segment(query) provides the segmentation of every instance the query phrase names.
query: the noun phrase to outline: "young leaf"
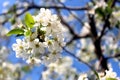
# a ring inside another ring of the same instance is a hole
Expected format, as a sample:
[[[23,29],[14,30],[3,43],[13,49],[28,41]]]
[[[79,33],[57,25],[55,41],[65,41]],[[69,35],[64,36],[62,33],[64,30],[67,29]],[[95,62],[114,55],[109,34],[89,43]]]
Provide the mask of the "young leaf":
[[[30,66],[24,66],[23,68],[22,66],[22,71],[27,72],[31,71],[30,70]]]
[[[16,22],[15,18],[13,17],[8,20],[12,23],[10,24],[15,24]]]
[[[94,74],[95,74],[98,80],[100,80],[98,73],[94,70]]]
[[[31,35],[31,31],[30,30],[26,30],[24,33],[25,36],[30,36]]]
[[[18,29],[14,29],[8,32],[7,35],[8,36],[10,36],[14,34],[23,34],[24,32],[24,30],[20,29],[16,28]]]
[[[108,0],[107,3],[109,7],[111,7],[113,3],[114,0]]]
[[[98,15],[103,17],[104,15],[105,17],[105,13],[103,9],[101,8],[97,8],[95,11]]]
[[[118,79],[112,78],[106,78],[106,80],[116,80]]]
[[[112,9],[112,8],[108,6],[108,7],[105,8],[105,13],[111,14],[113,10]]]
[[[25,23],[27,27],[32,28],[34,24],[35,23],[33,18],[30,13],[27,12],[24,19]]]

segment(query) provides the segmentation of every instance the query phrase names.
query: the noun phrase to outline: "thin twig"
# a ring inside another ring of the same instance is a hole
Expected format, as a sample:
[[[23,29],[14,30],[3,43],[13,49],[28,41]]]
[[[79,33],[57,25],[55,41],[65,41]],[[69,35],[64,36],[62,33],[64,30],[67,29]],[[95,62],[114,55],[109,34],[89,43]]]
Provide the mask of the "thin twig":
[[[71,52],[64,48],[66,47],[63,47],[63,49],[63,50],[67,52],[68,54],[72,56],[80,62],[84,63],[86,65],[93,71],[94,71],[94,69],[91,65],[86,62],[82,60],[78,57],[76,56]]]
[[[112,56],[106,57],[106,59],[117,58],[119,58],[120,57],[120,53],[118,54],[116,54]]]

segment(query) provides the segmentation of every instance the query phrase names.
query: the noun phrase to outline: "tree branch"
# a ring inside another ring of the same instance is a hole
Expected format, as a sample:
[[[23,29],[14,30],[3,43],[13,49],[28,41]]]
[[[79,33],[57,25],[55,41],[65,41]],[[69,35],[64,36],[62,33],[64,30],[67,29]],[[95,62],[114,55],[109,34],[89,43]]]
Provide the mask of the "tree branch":
[[[112,56],[107,57],[106,59],[117,58],[119,58],[120,57],[120,53],[119,53],[117,54],[116,54]]]
[[[88,34],[81,36],[80,36],[76,34],[77,35],[73,35],[72,39],[68,42],[65,44],[68,45],[74,41],[75,40],[83,38],[87,38],[92,37]]]
[[[77,7],[63,6],[40,6],[33,4],[32,4],[30,5],[26,8],[22,6],[23,7],[19,7],[15,9],[13,9],[11,8],[8,12],[4,13],[1,13],[0,16],[4,15],[4,16],[10,13],[9,12],[9,11],[14,12],[12,11],[16,11],[20,9],[25,9],[20,13],[15,15],[18,17],[25,13],[26,12],[32,9],[38,9],[43,8],[56,9],[62,9],[74,11],[84,10],[88,10],[90,8],[86,7]],[[7,21],[8,23],[8,19],[7,19],[1,23],[0,24],[4,25]]]
[[[82,60],[78,57],[76,56],[72,53],[66,49],[65,48],[64,46],[63,49],[65,51],[70,55],[76,59],[80,62],[84,63],[86,65],[93,71],[95,71],[93,67],[89,64],[86,62]]]
[[[68,10],[69,13],[77,20],[83,25],[83,23],[81,19],[77,16],[74,14],[73,14],[71,10]],[[62,6],[66,7],[66,5],[60,1],[59,2]]]
[[[91,28],[90,30],[91,30],[93,42],[95,47],[95,53],[100,62],[100,64],[103,70],[108,70],[107,61],[103,54],[102,55],[101,44],[100,46],[101,41],[102,40],[98,39],[98,36],[96,27],[94,17],[94,15],[88,14],[89,19],[89,23]]]
[[[102,28],[101,35],[100,34],[99,39],[100,39],[104,36],[106,28],[109,28],[110,30],[110,24],[109,19],[111,15],[111,13],[108,14],[102,17],[106,18],[104,20],[103,30]],[[113,8],[115,4],[116,0],[113,0],[113,2],[111,6],[111,8]]]
[[[63,24],[68,28],[70,32],[73,36],[71,40],[69,42],[68,41],[66,45],[70,44],[72,41],[77,39],[90,37],[90,34],[83,35],[83,36],[76,34],[74,30],[64,19],[60,13],[60,11],[58,10],[56,10],[59,18],[60,18],[60,19],[62,23]]]
[[[56,9],[62,9],[75,11],[84,10],[89,10],[89,8],[87,7],[78,7],[64,6],[56,6],[58,5],[54,6],[40,6],[33,4],[34,5],[30,5],[26,8],[29,9],[38,9],[43,8],[47,8],[51,9],[49,8]],[[25,7],[21,6],[23,7],[19,7],[15,9],[17,10],[22,9],[25,9]],[[0,16],[3,15],[5,15],[9,13],[7,12],[5,13],[1,13]],[[13,11],[11,8],[10,11]]]

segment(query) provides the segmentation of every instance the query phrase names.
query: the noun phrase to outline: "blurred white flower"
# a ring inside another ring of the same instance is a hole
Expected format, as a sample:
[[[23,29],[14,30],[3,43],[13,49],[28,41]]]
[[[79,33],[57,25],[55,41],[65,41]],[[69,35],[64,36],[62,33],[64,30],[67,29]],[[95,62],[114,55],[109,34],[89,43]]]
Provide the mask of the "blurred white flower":
[[[64,80],[75,80],[75,76],[77,73],[76,69],[72,67],[72,59],[69,57],[64,57],[60,59],[55,62],[50,64],[47,66],[47,70],[45,70],[42,74],[42,80],[51,80],[51,76],[53,80],[59,80],[57,79]]]
[[[22,66],[19,64],[12,64],[8,62],[3,62],[0,66],[0,80],[18,80],[16,79],[20,78],[20,76],[19,71]],[[22,71],[21,70],[21,72],[22,72]],[[21,74],[22,76],[22,73]]]
[[[85,22],[83,27],[82,28],[80,32],[80,35],[85,35],[90,33],[90,27],[88,22]]]
[[[112,14],[114,18],[115,19],[119,21],[120,21],[120,11],[113,11]],[[116,20],[116,22],[117,22],[117,21]]]
[[[110,68],[110,69],[105,71],[106,73],[105,77],[108,78],[116,78],[117,75],[115,71],[114,73],[112,68]]]
[[[67,0],[60,0],[61,2],[65,2]]]
[[[9,51],[7,47],[3,46],[1,46],[0,49],[0,63],[6,60],[9,54]]]
[[[29,5],[29,3],[27,2],[23,2],[22,4],[26,9]]]
[[[96,1],[96,4],[95,9],[99,7],[101,7],[105,8],[107,5],[105,1],[103,0],[100,0]]]
[[[87,74],[80,74],[79,78],[77,79],[80,80],[90,80],[87,78]]]
[[[90,10],[89,9],[87,13],[91,14],[95,14],[95,10],[98,8],[103,8],[104,10],[107,5],[107,3],[103,0],[95,0],[94,4],[95,2],[95,5],[92,5],[92,8]],[[91,3],[89,4],[91,7]]]
[[[90,61],[95,59],[96,57],[94,54],[94,49],[95,49],[93,44],[91,40],[89,39],[80,39],[80,48],[81,49],[77,50],[76,56],[83,60],[83,61],[90,62]]]
[[[8,31],[8,29],[1,25],[0,26],[0,37],[5,37]]]
[[[105,71],[106,75],[105,73],[105,76],[101,76],[100,79],[101,80],[106,80],[108,78],[112,78],[118,80],[120,78],[118,77],[117,76],[116,72],[113,72],[113,69],[111,67],[110,69]]]
[[[3,6],[3,7],[7,7],[10,3],[9,1],[4,1]]]

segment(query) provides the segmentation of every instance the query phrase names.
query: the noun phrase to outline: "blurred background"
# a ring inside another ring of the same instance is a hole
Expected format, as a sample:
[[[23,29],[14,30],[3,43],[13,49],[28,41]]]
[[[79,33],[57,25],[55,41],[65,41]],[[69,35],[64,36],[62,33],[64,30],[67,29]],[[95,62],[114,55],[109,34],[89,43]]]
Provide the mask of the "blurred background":
[[[26,61],[21,58],[16,58],[16,54],[12,49],[13,42],[14,43],[16,43],[16,39],[21,39],[24,37],[22,36],[18,37],[15,35],[10,36],[10,37],[6,36],[6,35],[10,30],[18,27],[17,25],[21,23],[23,20],[26,12],[30,12],[33,15],[39,14],[40,8],[44,8],[49,9],[51,10],[53,14],[57,14],[62,23],[64,27],[64,33],[66,45],[63,49],[62,54],[61,52],[62,57],[69,56],[70,59],[73,60],[70,68],[74,68],[76,69],[76,73],[75,73],[78,77],[78,75],[83,73],[92,74],[91,71],[91,67],[98,72],[105,71],[106,69],[113,68],[113,71],[116,72],[118,77],[120,76],[120,23],[120,1],[118,0],[66,0],[0,0],[0,80],[43,80],[42,77],[42,73],[48,69],[50,69],[48,67],[43,64],[30,64],[26,63]],[[66,80],[72,80],[72,78],[67,78]],[[57,80],[55,79],[48,79],[51,80]],[[65,79],[56,79],[59,80],[63,80]]]

